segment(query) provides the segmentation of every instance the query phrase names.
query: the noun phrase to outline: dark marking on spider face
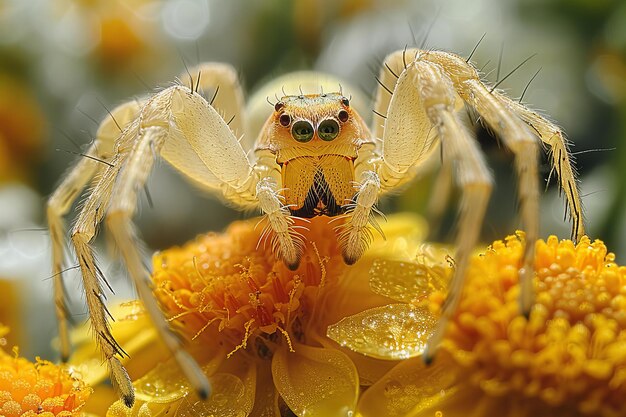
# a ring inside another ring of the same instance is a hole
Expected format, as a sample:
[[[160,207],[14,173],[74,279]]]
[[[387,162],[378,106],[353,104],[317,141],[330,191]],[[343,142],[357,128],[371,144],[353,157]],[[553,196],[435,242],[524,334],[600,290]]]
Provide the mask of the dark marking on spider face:
[[[315,174],[313,184],[308,192],[304,203],[302,207],[297,209],[290,209],[291,214],[298,217],[306,218],[310,218],[321,215],[325,215],[331,217],[344,213],[345,209],[338,204],[326,180],[322,171],[318,169]]]

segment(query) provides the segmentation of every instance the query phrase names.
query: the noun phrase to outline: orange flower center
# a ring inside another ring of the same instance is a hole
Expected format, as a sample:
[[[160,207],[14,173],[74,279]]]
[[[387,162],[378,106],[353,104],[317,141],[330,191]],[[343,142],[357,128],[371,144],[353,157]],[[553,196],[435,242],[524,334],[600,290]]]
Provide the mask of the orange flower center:
[[[522,395],[529,410],[534,402],[528,400],[533,397],[553,407],[564,407],[591,415],[614,415],[624,412],[623,400],[626,393],[626,268],[615,264],[614,257],[600,240],[593,242],[584,237],[578,245],[566,240],[560,242],[553,236],[546,241],[538,241],[535,248],[535,304],[528,320],[518,314],[518,271],[523,252],[523,235],[507,237],[506,242],[497,241],[483,254],[474,258],[468,272],[466,288],[457,313],[450,327],[442,347],[450,353],[456,362],[470,373],[463,378],[494,398],[515,393]],[[432,296],[430,301],[439,305],[440,296]]]
[[[47,417],[60,416],[79,416],[79,411],[91,394],[91,389],[85,386],[81,381],[70,374],[66,369],[45,361],[39,360],[33,363],[23,358],[11,356],[0,350],[0,415],[7,417],[34,416],[34,415]]]
[[[317,289],[325,284],[327,279],[335,279],[346,266],[342,260],[333,228],[335,224],[328,224],[328,218],[320,217],[311,220],[311,224],[300,222],[295,226],[304,226],[308,229],[298,229],[304,237],[305,250],[298,269],[292,272],[275,256],[271,247],[271,239],[264,240],[263,228],[256,220],[235,222],[222,234],[210,233],[202,236],[180,248],[172,248],[155,255],[153,279],[156,285],[155,292],[167,317],[183,334],[192,339],[204,336],[209,337],[215,329],[232,341],[235,346],[245,348],[250,335],[264,335],[275,342],[281,334],[291,345],[291,337],[298,339],[303,336],[295,324],[308,320],[314,311]]]

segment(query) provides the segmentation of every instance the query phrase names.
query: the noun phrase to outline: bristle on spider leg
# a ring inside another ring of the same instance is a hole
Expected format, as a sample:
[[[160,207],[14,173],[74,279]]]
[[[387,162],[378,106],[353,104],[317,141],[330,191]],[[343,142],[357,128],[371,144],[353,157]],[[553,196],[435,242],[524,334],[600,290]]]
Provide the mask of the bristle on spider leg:
[[[481,37],[474,47],[469,55],[466,59],[466,63],[470,63],[469,62],[474,54],[485,37],[486,35],[486,31]]]

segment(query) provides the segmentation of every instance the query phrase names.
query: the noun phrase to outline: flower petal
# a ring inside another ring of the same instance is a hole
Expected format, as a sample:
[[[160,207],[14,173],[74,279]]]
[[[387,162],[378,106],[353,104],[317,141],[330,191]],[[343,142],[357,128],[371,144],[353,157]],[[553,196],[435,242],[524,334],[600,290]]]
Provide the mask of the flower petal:
[[[256,389],[254,401],[254,407],[249,417],[281,417],[277,402],[278,394],[273,384],[271,370],[269,366],[262,365],[257,367],[256,384]]]
[[[194,391],[189,388],[185,379],[176,366],[175,362],[171,361],[160,365],[141,379],[134,383],[136,390],[136,402],[132,409],[127,408],[121,401],[117,401],[108,409],[107,417],[130,417],[136,415],[140,417],[152,417],[170,415],[174,417],[209,416],[234,417],[247,416],[252,409],[254,401],[256,372],[256,366],[248,367],[243,379],[236,375],[229,373],[221,373],[213,374],[210,378],[211,385],[213,390],[210,398],[204,401],[198,398]],[[205,366],[203,370],[208,373],[212,371]]]
[[[410,358],[419,355],[423,352],[428,338],[437,322],[437,318],[425,307],[416,308],[406,304],[392,304],[385,306],[373,308],[345,318],[333,325],[329,326],[327,336],[340,344],[362,354],[381,359],[388,359],[393,360]]]
[[[175,411],[178,406],[178,402],[170,403],[146,403],[142,401],[137,401],[133,407],[133,408],[126,407],[122,401],[118,400],[111,405],[106,413],[106,417],[155,417],[160,416],[177,415],[171,411]]]
[[[182,401],[175,415],[177,417],[216,416],[225,417],[236,417],[248,415],[252,407],[249,400],[251,396],[249,392],[246,392],[246,384],[239,378],[233,374],[219,373],[214,375],[210,378],[213,390],[211,397],[205,401],[200,400],[194,393],[191,394]],[[253,399],[254,393],[251,394]]]
[[[398,270],[397,265],[401,259],[404,265],[415,263],[411,261],[419,253],[418,260],[429,267],[443,262],[446,267],[445,256],[448,252],[443,250],[440,246],[421,244],[427,233],[427,225],[424,219],[411,214],[404,213],[391,215],[386,222],[380,223],[387,240],[380,239],[376,233],[371,246],[357,263],[345,270],[341,279],[334,282],[335,287],[325,286],[323,305],[329,306],[320,310],[320,314],[316,321],[316,328],[322,335],[326,333],[327,326],[337,322],[343,318],[370,308],[381,306],[389,303],[389,294],[381,290],[381,294],[371,290],[369,283],[371,279],[370,275],[374,264],[381,259],[393,263],[392,272],[404,273],[402,269]],[[416,293],[408,283],[398,288],[397,294],[404,294],[404,291],[409,291],[409,297],[404,296],[400,299],[412,301]],[[390,277],[382,276],[379,270],[374,278],[378,280],[380,288],[387,287]],[[414,277],[409,276],[405,279],[410,283],[414,281]],[[393,259],[399,260],[394,263]]]
[[[417,261],[411,261],[406,258],[402,260],[396,260],[385,258],[375,259],[369,272],[370,286],[375,293],[391,298],[397,301],[410,302],[428,297],[433,291],[445,289],[447,285],[447,265],[445,261],[448,251],[443,248],[439,248],[429,245],[422,245],[417,256]]]
[[[162,343],[158,341],[158,336],[147,315],[143,312],[143,308],[139,301],[132,301],[111,307],[111,312],[115,320],[115,324],[112,328],[112,335],[132,359],[125,357],[121,359],[129,374],[133,379],[145,374],[147,370],[151,369],[159,362],[170,356],[169,351]],[[76,348],[70,359],[70,364],[83,376],[87,384],[95,386],[105,380],[109,374],[106,366],[94,345],[90,326],[88,322],[72,333],[72,343]]]
[[[233,356],[230,360],[225,360],[220,367],[217,376],[225,373],[236,377],[243,383],[243,390],[240,398],[234,399],[229,399],[229,403],[238,403],[239,415],[249,415],[255,404],[255,398],[257,394],[258,383],[257,385],[257,362],[250,360],[247,356],[241,355]],[[213,376],[209,379],[214,386],[214,395],[223,389],[218,385],[223,383],[223,378],[215,381]],[[269,374],[269,364],[266,364],[267,371]],[[273,386],[269,379],[270,385],[273,390]]]
[[[364,392],[359,402],[358,409],[359,415],[363,417],[376,417],[380,416],[393,417],[410,417],[422,415],[435,415],[429,413],[419,414],[426,409],[434,411],[439,403],[455,394],[455,388],[451,388],[456,378],[455,373],[451,371],[450,360],[440,355],[432,365],[427,366],[423,364],[421,357],[414,358],[401,362],[379,381]]]
[[[135,390],[136,399],[150,403],[170,403],[186,396],[191,390],[187,380],[174,358],[172,358],[167,361],[159,364],[153,369],[142,377],[133,383]],[[202,370],[206,375],[211,376],[223,361],[224,355],[215,355],[215,358],[202,366]]]
[[[275,385],[285,402],[297,416],[348,416],[352,414],[356,404],[359,386],[358,376],[355,366],[346,355],[339,351],[296,344],[294,352],[287,352],[286,348],[275,352],[272,362],[272,372]]]
[[[117,400],[111,405],[107,411],[106,416],[107,417],[126,417],[131,415],[131,409],[130,409],[124,405],[124,404],[121,400]]]
[[[173,359],[164,363],[160,363],[156,367],[134,383],[136,400],[155,403],[167,403],[175,401],[187,395],[190,391],[188,383],[175,361]]]
[[[388,216],[385,222],[381,222],[380,226],[384,233],[385,239],[379,239],[377,234],[374,234],[374,240],[372,244],[372,249],[376,250],[378,246],[385,246],[399,238],[404,239],[410,242],[423,242],[429,233],[428,228],[428,222],[422,217],[410,212],[401,212]],[[401,250],[403,245],[394,244],[393,251]]]
[[[377,381],[399,362],[386,359],[380,359],[364,355],[360,353],[346,349],[342,350],[350,359],[354,364],[357,369],[359,377],[359,383],[362,388],[371,386]],[[338,349],[339,347],[336,343],[332,343],[334,349]]]

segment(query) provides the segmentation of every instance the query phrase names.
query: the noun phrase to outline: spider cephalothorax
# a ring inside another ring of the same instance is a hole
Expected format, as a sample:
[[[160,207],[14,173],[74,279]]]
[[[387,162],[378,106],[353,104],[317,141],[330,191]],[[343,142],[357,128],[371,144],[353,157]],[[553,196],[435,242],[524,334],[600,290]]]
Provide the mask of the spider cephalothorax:
[[[308,218],[318,215],[335,216],[345,212],[346,205],[354,198],[354,162],[363,143],[371,140],[369,131],[359,114],[351,109],[349,99],[338,93],[285,96],[275,104],[275,111],[270,117],[262,130],[257,143],[257,152],[268,150],[275,155],[276,163],[280,166],[282,185],[281,193],[292,215],[299,217]]]
[[[228,65],[209,63],[190,70],[191,86],[177,85],[161,90],[144,100],[133,100],[114,109],[98,130],[96,140],[49,200],[47,213],[52,240],[56,304],[64,356],[69,350],[63,294],[64,225],[62,219],[88,182],[94,182],[70,234],[81,270],[88,308],[96,339],[126,404],[134,402],[133,387],[120,361],[124,353],[110,332],[103,292],[104,282],[90,245],[103,219],[117,244],[138,291],[162,338],[201,397],[210,394],[210,386],[205,375],[171,332],[152,294],[146,269],[139,254],[131,221],[136,208],[138,191],[142,189],[158,155],[163,158],[194,184],[223,198],[236,207],[260,209],[266,220],[265,237],[271,236],[272,252],[293,270],[298,267],[306,243],[298,228],[304,227],[296,217],[326,216],[341,220],[334,229],[346,264],[357,262],[367,248],[377,224],[374,215],[379,196],[411,180],[437,147],[441,147],[443,182],[451,182],[453,173],[462,196],[456,242],[455,271],[441,320],[423,356],[428,361],[442,337],[447,322],[457,307],[470,254],[476,244],[492,185],[491,175],[471,132],[464,126],[460,112],[463,103],[473,109],[515,155],[514,167],[519,179],[518,195],[527,244],[519,273],[521,285],[521,311],[528,314],[532,303],[533,243],[538,237],[538,155],[540,142],[550,147],[553,169],[559,177],[573,221],[573,236],[578,238],[584,235],[582,207],[566,141],[560,129],[536,113],[484,83],[469,61],[448,52],[407,49],[389,54],[380,72],[372,125],[369,130],[350,100],[350,92],[285,95],[269,108],[258,104],[285,86],[310,91],[331,91],[339,85],[337,78],[315,73],[297,73],[275,80],[244,108],[243,94],[234,69]],[[198,91],[215,92],[210,103]],[[445,193],[435,197],[445,202]]]

